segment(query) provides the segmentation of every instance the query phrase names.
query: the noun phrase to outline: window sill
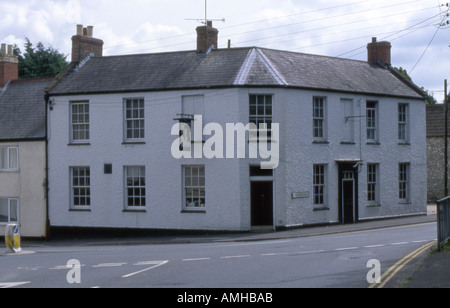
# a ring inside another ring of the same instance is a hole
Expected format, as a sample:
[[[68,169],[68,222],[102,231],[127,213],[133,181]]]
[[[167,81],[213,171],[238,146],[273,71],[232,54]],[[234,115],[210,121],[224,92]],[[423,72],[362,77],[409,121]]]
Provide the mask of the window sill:
[[[89,146],[92,144],[88,143],[69,143],[68,146]]]
[[[69,212],[91,212],[91,209],[89,208],[73,208],[69,209]]]
[[[410,205],[413,203],[410,201],[399,201],[399,205]]]
[[[369,204],[365,207],[370,208],[381,207],[381,204]]]
[[[311,143],[316,144],[328,144],[331,142],[324,140],[315,140]]]
[[[343,141],[339,144],[344,145],[356,145],[356,143],[354,142],[347,142]]]
[[[370,141],[366,142],[366,145],[382,145],[378,142],[374,141]]]
[[[398,145],[405,146],[411,146],[411,143],[407,142],[398,142]]]
[[[21,171],[18,169],[0,169],[0,173],[18,173]]]
[[[206,214],[206,210],[200,210],[187,209],[183,210],[180,213],[186,214],[184,213],[191,214]]]
[[[126,141],[121,143],[123,144],[121,145],[144,145],[147,143],[144,141]]]
[[[320,207],[316,207],[312,210],[315,212],[324,211],[329,211],[330,209],[330,208],[326,206],[322,206]]]
[[[145,213],[148,211],[145,209],[126,209],[121,212],[125,213]]]

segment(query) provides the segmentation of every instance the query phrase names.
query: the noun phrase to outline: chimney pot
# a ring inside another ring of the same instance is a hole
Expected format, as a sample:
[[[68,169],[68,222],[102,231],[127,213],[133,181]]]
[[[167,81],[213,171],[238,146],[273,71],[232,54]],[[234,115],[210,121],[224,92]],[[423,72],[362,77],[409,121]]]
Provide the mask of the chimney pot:
[[[76,35],[82,36],[83,34],[83,25],[77,25]]]
[[[91,26],[88,26],[87,29],[87,36],[89,37],[93,37],[93,28],[95,27]]]
[[[1,55],[6,55],[7,53],[6,54],[7,50],[6,52],[7,48],[6,50],[7,46],[6,48],[7,45],[5,44],[1,44]]]
[[[13,46],[12,45],[8,45],[8,54],[9,56],[13,56]]]

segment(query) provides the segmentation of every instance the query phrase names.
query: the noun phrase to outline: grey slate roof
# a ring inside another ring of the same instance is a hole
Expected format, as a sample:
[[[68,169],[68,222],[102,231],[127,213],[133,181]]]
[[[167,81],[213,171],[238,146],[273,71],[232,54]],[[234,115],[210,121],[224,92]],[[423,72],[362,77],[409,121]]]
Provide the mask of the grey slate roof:
[[[415,87],[404,82],[390,69],[368,64],[367,62],[251,47],[245,48],[222,49],[214,50],[209,54],[200,54],[195,51],[106,57],[93,57],[81,67],[71,71],[50,89],[49,94],[54,95],[127,92],[225,87],[248,87],[257,86],[298,88],[403,97],[423,99]]]
[[[38,79],[34,80],[23,80],[11,81],[0,93],[0,141],[17,140],[33,140],[40,139],[45,140],[46,134],[46,124],[44,90],[49,83],[51,79]]]

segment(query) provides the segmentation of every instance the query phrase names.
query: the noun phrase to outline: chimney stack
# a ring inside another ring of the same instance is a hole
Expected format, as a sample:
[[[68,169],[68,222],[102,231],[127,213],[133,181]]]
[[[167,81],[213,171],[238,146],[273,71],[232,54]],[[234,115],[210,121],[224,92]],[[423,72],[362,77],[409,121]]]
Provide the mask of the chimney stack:
[[[85,28],[81,25],[77,25],[76,30],[76,34],[72,38],[72,62],[80,62],[86,58],[91,54],[100,58],[103,54],[103,46],[104,42],[101,40],[93,37],[93,26],[89,26]]]
[[[13,46],[11,45],[1,44],[0,57],[0,88],[3,88],[9,81],[18,79],[18,58],[13,53]]]
[[[217,50],[218,44],[218,33],[219,31],[217,29],[213,28],[212,21],[207,21],[207,24],[204,26],[197,27],[196,32],[197,30],[197,52],[200,53],[205,53],[212,47]]]
[[[380,62],[385,65],[391,65],[391,50],[392,46],[390,42],[385,41],[381,42],[377,42],[377,38],[375,37],[373,38],[372,39],[372,43],[369,43],[367,47],[368,51],[368,60],[369,64],[375,64]]]

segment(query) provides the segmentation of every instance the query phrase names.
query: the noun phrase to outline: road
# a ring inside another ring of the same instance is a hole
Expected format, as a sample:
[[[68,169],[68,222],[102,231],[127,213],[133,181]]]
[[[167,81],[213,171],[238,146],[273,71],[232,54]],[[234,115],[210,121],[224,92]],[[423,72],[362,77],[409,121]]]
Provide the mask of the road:
[[[369,260],[379,260],[381,273],[385,272],[397,262],[415,250],[435,240],[436,236],[436,225],[432,223],[368,231],[278,240],[247,242],[217,242],[198,244],[189,244],[122,246],[55,247],[47,246],[26,248],[21,255],[0,255],[0,287],[35,288],[230,288],[365,288],[371,286],[367,280]],[[76,267],[76,262],[67,267],[70,260],[79,261],[80,267]]]

